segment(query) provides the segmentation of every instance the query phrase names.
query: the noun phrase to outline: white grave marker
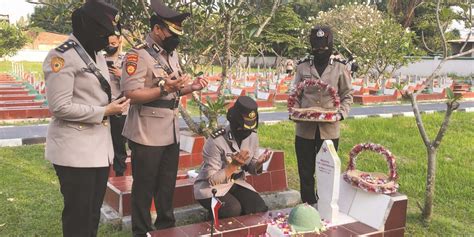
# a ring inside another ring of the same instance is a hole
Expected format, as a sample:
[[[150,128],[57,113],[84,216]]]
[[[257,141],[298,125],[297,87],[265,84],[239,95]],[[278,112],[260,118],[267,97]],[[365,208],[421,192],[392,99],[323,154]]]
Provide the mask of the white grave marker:
[[[335,222],[339,213],[339,208],[338,204],[340,185],[341,163],[334,146],[331,140],[325,140],[316,157],[316,166],[317,186],[318,186],[317,190],[319,198],[318,203],[318,211],[320,212],[321,218],[331,222]]]

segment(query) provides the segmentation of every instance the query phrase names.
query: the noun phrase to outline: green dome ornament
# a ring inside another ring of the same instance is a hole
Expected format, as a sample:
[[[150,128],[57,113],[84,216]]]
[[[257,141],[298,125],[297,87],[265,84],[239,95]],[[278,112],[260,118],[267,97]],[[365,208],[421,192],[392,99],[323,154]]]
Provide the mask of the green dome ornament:
[[[304,204],[300,204],[293,208],[289,214],[288,223],[291,227],[292,233],[298,234],[312,232],[320,233],[320,232],[325,230],[319,212],[315,208],[305,202]]]

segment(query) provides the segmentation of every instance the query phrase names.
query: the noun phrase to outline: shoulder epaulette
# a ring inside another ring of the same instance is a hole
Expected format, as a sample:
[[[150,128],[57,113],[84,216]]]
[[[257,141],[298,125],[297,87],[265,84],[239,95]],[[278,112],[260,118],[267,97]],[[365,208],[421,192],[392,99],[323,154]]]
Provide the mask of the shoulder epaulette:
[[[220,128],[216,130],[215,130],[211,133],[211,137],[214,138],[216,138],[224,134],[225,134],[225,128]]]
[[[143,49],[147,47],[148,46],[144,43],[140,43],[136,45],[132,48],[137,49]]]
[[[341,59],[337,58],[334,58],[333,60],[334,62],[338,62],[343,64],[346,65],[347,64],[346,60]]]
[[[63,53],[72,48],[74,48],[72,47],[78,44],[75,41],[71,40],[68,41],[64,42],[64,43],[56,48],[55,49],[55,50],[60,52]]]
[[[297,65],[307,62],[311,61],[311,59],[312,58],[308,57],[301,60],[298,60]]]

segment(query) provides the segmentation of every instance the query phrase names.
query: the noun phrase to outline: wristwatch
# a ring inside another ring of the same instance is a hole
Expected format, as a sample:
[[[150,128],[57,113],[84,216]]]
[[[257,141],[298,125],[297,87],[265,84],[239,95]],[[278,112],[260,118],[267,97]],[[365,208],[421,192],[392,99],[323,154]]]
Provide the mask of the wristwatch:
[[[160,80],[158,83],[158,85],[160,88],[161,97],[162,96],[167,96],[169,94],[165,89],[164,84],[165,86],[165,82],[164,80]]]

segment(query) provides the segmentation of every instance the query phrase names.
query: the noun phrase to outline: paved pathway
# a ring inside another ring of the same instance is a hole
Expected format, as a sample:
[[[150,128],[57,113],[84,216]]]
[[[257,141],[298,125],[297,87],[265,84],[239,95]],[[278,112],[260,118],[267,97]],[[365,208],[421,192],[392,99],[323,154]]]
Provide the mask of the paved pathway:
[[[374,116],[389,117],[395,114],[404,114],[409,116],[412,111],[411,105],[407,104],[408,105],[393,105],[375,106],[355,107],[350,110],[350,118],[357,118],[369,116]],[[0,127],[0,141],[3,140],[19,139],[21,144],[21,139],[25,139],[44,138],[46,135],[47,125],[35,125],[33,126]],[[265,122],[273,122],[285,120],[288,120],[288,116],[287,112],[260,112],[260,121]],[[429,112],[430,111],[441,111],[446,110],[446,105],[441,102],[437,103],[424,103],[419,105],[421,111]],[[474,101],[467,101],[461,103],[460,110],[474,111]],[[180,127],[186,127],[184,121],[180,118]],[[221,117],[218,121],[225,122],[225,118]],[[198,120],[197,116],[195,119]],[[0,146],[2,146],[1,142]]]

